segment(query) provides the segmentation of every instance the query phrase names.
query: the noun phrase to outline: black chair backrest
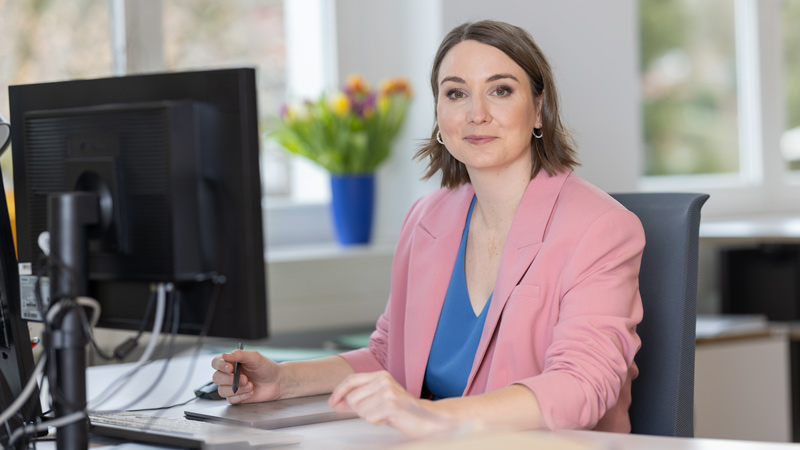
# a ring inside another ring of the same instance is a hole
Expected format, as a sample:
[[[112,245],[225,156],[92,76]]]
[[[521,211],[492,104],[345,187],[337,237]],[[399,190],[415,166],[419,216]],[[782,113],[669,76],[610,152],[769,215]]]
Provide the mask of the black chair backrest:
[[[693,437],[694,373],[698,244],[701,207],[708,198],[707,194],[679,193],[626,193],[611,195],[621,204],[638,216],[643,226],[646,239],[639,279],[644,312],[643,320],[637,329],[642,341],[642,347],[635,358],[640,374],[632,385],[632,402],[630,410],[632,433],[642,434]]]

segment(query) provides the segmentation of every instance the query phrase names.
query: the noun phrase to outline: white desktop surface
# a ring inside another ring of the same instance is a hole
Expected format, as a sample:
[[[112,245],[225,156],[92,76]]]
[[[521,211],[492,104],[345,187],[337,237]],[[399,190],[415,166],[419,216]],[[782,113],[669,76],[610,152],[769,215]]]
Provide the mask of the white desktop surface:
[[[736,242],[751,240],[757,242],[763,241],[778,242],[797,242],[800,238],[800,216],[794,215],[773,215],[769,216],[747,217],[703,220],[700,225],[699,234],[700,238],[707,241]]]
[[[533,435],[558,439],[563,438],[582,445],[567,448],[581,448],[603,450],[631,450],[635,449],[660,450],[800,450],[800,444],[708,439],[678,438],[582,431],[559,431],[554,433],[538,432]],[[179,402],[191,398],[193,389],[209,381],[213,371],[210,366],[211,354],[201,354],[197,359],[193,370],[187,380],[187,374],[194,358],[188,357],[175,358],[171,363],[161,383],[154,390],[149,387],[160,371],[163,361],[158,361],[144,367],[116,397],[105,405],[102,409],[118,408],[145,392],[145,396],[135,408],[163,406],[166,401],[177,397]],[[341,450],[380,449],[424,444],[424,441],[413,441],[389,426],[373,426],[360,418],[284,429],[282,431],[303,435],[304,440],[300,444],[281,447],[289,450],[324,449]],[[90,367],[87,371],[87,383],[88,399],[92,399],[117,378],[131,369],[133,364]],[[171,416],[183,416],[184,406],[167,410],[165,414]],[[108,440],[93,438],[91,448],[97,448],[108,444]],[[204,404],[213,405],[220,403],[207,400],[198,400],[189,404],[196,408]],[[45,449],[55,448],[55,442],[38,443],[36,448]],[[526,448],[550,448],[553,446],[535,447],[526,446]],[[438,442],[435,448],[442,446]]]

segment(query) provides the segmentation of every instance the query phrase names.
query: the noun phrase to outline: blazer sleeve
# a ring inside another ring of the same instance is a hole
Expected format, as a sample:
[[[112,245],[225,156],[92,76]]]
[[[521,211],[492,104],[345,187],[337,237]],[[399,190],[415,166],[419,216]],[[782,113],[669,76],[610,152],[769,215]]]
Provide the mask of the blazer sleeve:
[[[381,371],[387,369],[388,328],[389,320],[387,316],[388,312],[384,312],[378,320],[375,331],[370,335],[369,347],[349,351],[338,355],[345,359],[356,373]]]
[[[375,330],[371,334],[368,347],[350,351],[340,354],[351,366],[355,372],[371,372],[389,369],[390,330],[392,338],[402,340],[403,326],[397,326],[405,322],[403,317],[393,317],[392,311],[403,311],[406,300],[402,286],[408,278],[408,263],[411,244],[413,237],[413,231],[425,209],[422,205],[426,197],[422,197],[412,206],[403,223],[393,259],[390,296],[385,311],[377,321]],[[398,374],[392,374],[397,378]]]
[[[561,274],[562,292],[558,319],[553,331],[552,340],[545,353],[544,367],[541,374],[516,382],[529,387],[537,396],[548,428],[592,428],[617,401],[630,373],[636,373],[633,359],[641,344],[635,328],[642,318],[642,307],[638,287],[638,276],[645,239],[641,224],[634,214],[626,210],[617,208],[605,212],[590,224],[577,242],[572,255]]]

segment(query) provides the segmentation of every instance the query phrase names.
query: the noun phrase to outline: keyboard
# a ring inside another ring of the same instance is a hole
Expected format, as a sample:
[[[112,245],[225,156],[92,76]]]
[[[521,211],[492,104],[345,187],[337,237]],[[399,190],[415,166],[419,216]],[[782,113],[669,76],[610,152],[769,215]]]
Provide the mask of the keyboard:
[[[189,420],[182,417],[166,417],[139,413],[119,411],[89,413],[91,433],[132,441],[206,450],[217,449],[249,449],[299,443],[303,436],[282,432]]]

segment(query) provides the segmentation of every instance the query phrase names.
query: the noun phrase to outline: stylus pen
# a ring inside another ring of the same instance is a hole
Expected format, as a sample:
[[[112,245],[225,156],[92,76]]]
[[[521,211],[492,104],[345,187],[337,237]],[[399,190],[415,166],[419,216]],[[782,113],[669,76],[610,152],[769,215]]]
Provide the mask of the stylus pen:
[[[234,366],[234,377],[232,387],[233,393],[237,392],[239,387],[240,369],[240,363],[236,362]],[[237,345],[239,350],[243,350],[243,345],[241,342]]]

